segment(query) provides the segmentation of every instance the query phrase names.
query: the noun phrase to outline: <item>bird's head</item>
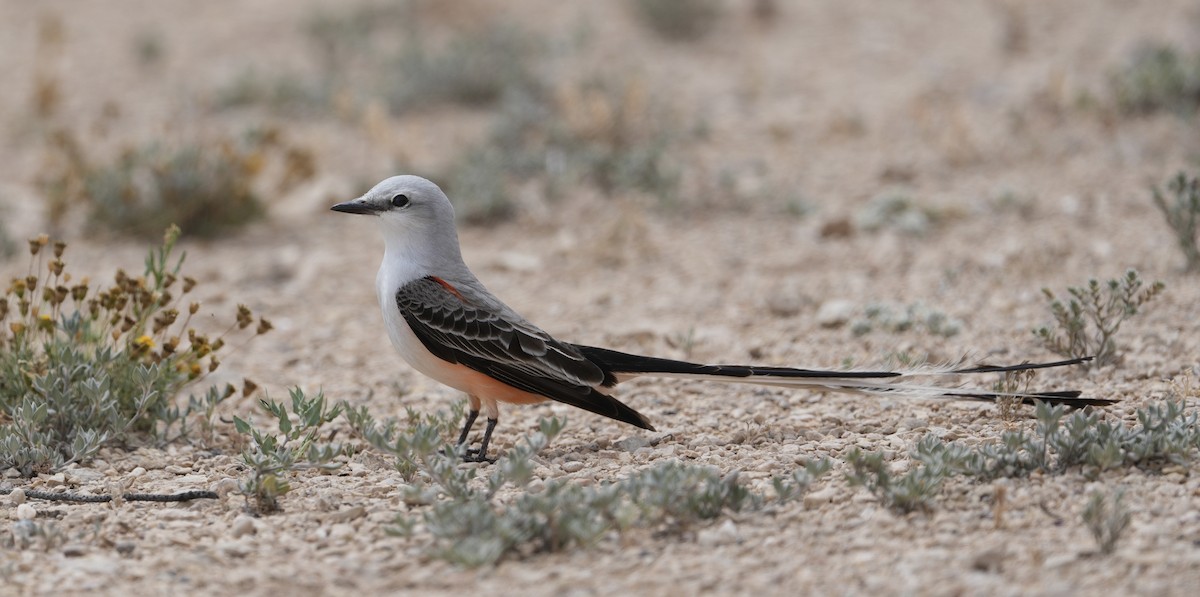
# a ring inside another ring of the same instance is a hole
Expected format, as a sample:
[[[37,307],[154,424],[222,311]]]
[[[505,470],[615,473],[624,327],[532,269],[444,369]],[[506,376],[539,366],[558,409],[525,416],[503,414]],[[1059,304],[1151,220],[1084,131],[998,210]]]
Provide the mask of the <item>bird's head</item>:
[[[331,209],[338,212],[374,216],[380,217],[385,226],[392,222],[402,222],[406,220],[436,220],[453,222],[454,212],[449,200],[440,188],[429,180],[414,175],[400,175],[383,180],[358,199],[336,204]]]
[[[374,216],[381,226],[386,243],[412,258],[417,254],[440,255],[450,258],[459,255],[458,243],[453,208],[448,198],[436,184],[421,177],[410,175],[400,175],[383,180],[359,198],[332,206],[332,210],[344,213]]]

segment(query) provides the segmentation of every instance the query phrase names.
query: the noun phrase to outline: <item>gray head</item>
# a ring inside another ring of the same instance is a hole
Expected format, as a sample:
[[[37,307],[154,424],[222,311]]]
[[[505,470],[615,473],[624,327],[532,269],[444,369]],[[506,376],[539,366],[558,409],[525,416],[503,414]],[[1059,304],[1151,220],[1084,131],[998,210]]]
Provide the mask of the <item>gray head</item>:
[[[429,180],[414,175],[402,175],[389,178],[379,183],[358,199],[336,204],[331,209],[337,212],[374,216],[382,227],[386,244],[408,254],[417,253],[458,257],[459,253],[453,208],[449,200],[440,188]]]
[[[453,209],[447,197],[437,185],[426,179],[411,175],[400,175],[383,180],[358,199],[333,205],[332,210],[346,213],[378,216],[386,221],[398,221],[411,218],[434,219],[453,222]]]

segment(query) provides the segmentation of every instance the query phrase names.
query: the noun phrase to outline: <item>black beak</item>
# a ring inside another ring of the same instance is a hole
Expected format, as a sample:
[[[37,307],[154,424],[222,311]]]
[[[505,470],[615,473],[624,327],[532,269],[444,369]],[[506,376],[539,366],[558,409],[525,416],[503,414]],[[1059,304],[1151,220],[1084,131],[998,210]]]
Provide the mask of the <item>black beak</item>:
[[[367,215],[377,215],[380,210],[372,205],[358,200],[354,200],[335,204],[330,210],[345,213]]]

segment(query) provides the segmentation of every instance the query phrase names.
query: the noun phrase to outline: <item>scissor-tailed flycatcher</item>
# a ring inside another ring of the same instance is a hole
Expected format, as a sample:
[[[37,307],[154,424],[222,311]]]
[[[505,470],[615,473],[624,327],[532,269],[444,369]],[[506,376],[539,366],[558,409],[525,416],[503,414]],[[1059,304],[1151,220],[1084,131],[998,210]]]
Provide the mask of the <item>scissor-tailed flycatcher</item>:
[[[404,359],[417,370],[468,395],[470,411],[457,443],[464,444],[482,407],[488,421],[479,449],[467,453],[483,461],[499,415],[499,402],[524,404],[555,400],[649,430],[655,429],[643,415],[608,394],[618,382],[644,375],[699,379],[788,387],[807,386],[822,389],[891,395],[958,398],[991,401],[1008,394],[1030,402],[1036,400],[1080,406],[1110,404],[1111,400],[1082,398],[1077,390],[1010,394],[905,383],[917,376],[1015,371],[1071,365],[1088,359],[997,367],[922,369],[910,371],[831,371],[737,365],[707,365],[643,356],[559,341],[529,322],[488,291],[462,261],[452,204],[436,184],[417,176],[397,176],[384,180],[358,199],[333,206],[334,211],[375,216],[383,229],[386,250],[375,284],[389,338]]]

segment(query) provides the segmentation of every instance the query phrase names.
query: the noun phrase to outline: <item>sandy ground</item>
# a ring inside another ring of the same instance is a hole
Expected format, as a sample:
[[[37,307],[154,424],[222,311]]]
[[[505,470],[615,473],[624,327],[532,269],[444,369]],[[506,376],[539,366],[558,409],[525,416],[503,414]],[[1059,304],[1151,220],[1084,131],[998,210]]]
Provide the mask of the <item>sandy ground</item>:
[[[671,44],[646,35],[619,4],[520,2],[509,15],[550,36],[586,24],[589,42],[566,65],[629,73],[678,113],[705,123],[708,133],[677,150],[694,194],[670,210],[581,188],[555,204],[527,197],[515,222],[461,230],[466,260],[495,293],[545,329],[564,339],[668,357],[833,368],[847,362],[878,366],[891,354],[1012,361],[1052,358],[1029,331],[1049,321],[1040,290],[1118,276],[1130,267],[1169,286],[1166,294],[1120,332],[1125,356],[1117,368],[1044,373],[1038,381],[1123,401],[1108,410],[1118,418],[1165,394],[1165,380],[1197,365],[1200,279],[1188,276],[1146,189],[1200,156],[1196,123],[1176,116],[1122,117],[1079,98],[1105,98],[1107,77],[1141,41],[1195,42],[1200,6],[1191,1],[912,1],[782,3],[770,25],[751,19],[749,3],[732,2],[715,35],[698,44]],[[977,594],[1191,594],[1200,583],[1200,482],[1186,469],[1163,474],[1123,468],[1089,481],[1077,472],[982,484],[958,479],[946,485],[934,511],[899,517],[833,473],[815,486],[822,498],[731,516],[679,539],[638,531],[585,550],[532,557],[473,572],[425,558],[415,543],[384,532],[399,511],[398,477],[384,459],[367,452],[334,475],[300,474],[280,514],[245,522],[241,497],[176,506],[128,504],[119,507],[35,504],[68,538],[68,548],[0,551],[0,593],[461,594],[482,590],[526,594],[696,593]],[[261,120],[278,125],[317,154],[318,179],[271,202],[271,217],[230,239],[184,243],[208,311],[223,313],[244,301],[279,328],[225,362],[223,376],[255,379],[276,399],[296,385],[370,407],[380,417],[440,408],[459,397],[400,363],[381,331],[372,282],[383,244],[368,222],[325,211],[406,162],[426,173],[482,132],[487,113],[446,107],[388,120],[383,138],[360,121],[207,111],[202,100],[249,63],[303,69],[301,19],[329,2],[0,2],[0,206],[8,232],[21,239],[46,226],[33,181],[42,153],[29,101],[40,59],[64,82],[60,121],[93,130],[97,146]],[[496,440],[502,452],[547,414],[569,415],[569,428],[539,459],[538,477],[600,482],[667,459],[713,464],[762,488],[807,457],[839,457],[852,446],[904,452],[927,433],[984,442],[1006,429],[991,406],[855,397],[654,380],[632,383],[619,394],[659,426],[653,434],[553,405],[506,409]],[[242,474],[236,452],[226,443],[104,451],[100,460],[65,472],[62,483],[95,491],[119,481],[145,492],[207,487]],[[861,336],[816,322],[817,309],[831,300],[929,304],[964,323],[955,337],[877,331]],[[901,190],[945,216],[923,237],[890,230],[829,237],[821,230],[858,212],[872,196]],[[1100,557],[1079,516],[1092,490],[1125,488],[1134,523],[1112,556]],[[143,247],[136,243],[72,238],[71,268],[101,272],[140,265]],[[38,58],[35,23],[46,13],[61,17],[67,36],[61,56]],[[165,42],[164,62],[148,72],[134,59],[134,40],[149,30]],[[1002,486],[1008,499],[1003,524],[994,523],[994,496]],[[255,413],[249,400],[224,404],[222,416]],[[631,452],[618,446],[628,436],[662,441]],[[0,265],[5,277],[25,270],[19,256]],[[731,174],[733,191],[715,193],[711,180]],[[798,217],[784,208],[796,199],[813,211]],[[99,133],[106,104],[120,107]]]

